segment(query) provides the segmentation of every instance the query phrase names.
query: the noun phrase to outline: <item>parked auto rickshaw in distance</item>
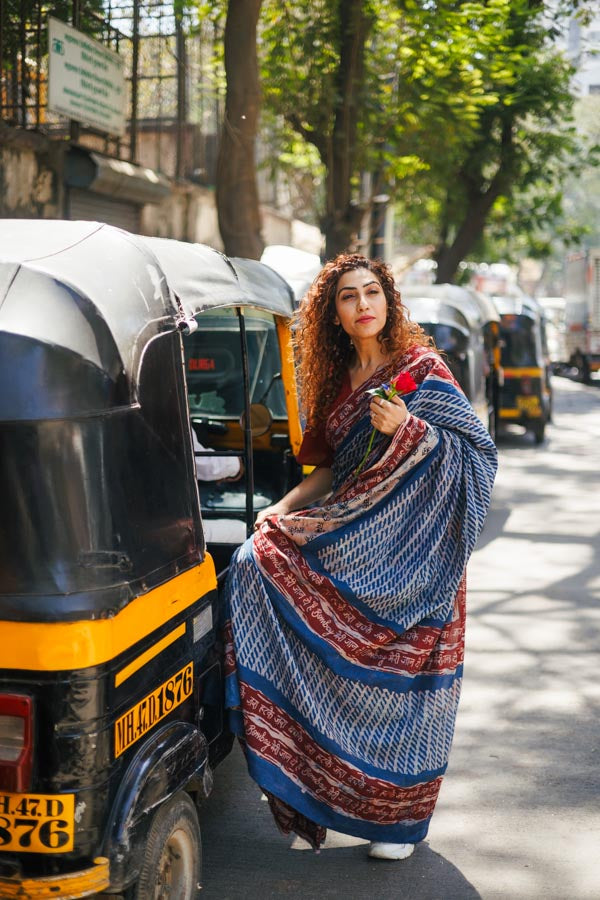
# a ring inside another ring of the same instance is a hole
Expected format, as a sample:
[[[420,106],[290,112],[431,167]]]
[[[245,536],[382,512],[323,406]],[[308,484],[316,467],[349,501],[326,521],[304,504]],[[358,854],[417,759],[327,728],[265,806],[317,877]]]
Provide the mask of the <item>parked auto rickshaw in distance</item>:
[[[432,336],[438,349],[443,352],[447,364],[479,417],[493,435],[496,421],[494,401],[495,369],[493,353],[490,361],[490,344],[486,342],[487,315],[483,313],[481,306],[469,290],[450,284],[428,285],[400,285],[401,300],[409,311],[411,320],[421,325],[427,333]]]
[[[302,473],[294,457],[302,441],[289,323],[293,312],[293,294],[288,283],[269,267],[257,261],[237,258],[223,259],[224,267],[220,274],[223,287],[231,279],[230,289],[207,295],[203,280],[202,256],[209,248],[168,239],[146,238],[146,242],[155,253],[175,293],[188,304],[192,299],[202,310],[196,317],[196,328],[184,338],[185,362],[191,420],[201,445],[218,455],[245,455],[245,469],[239,481],[199,482],[203,520],[206,526],[209,549],[220,572],[227,566],[233,550],[251,533],[256,513],[276,501],[301,479]]]
[[[550,367],[547,352],[543,311],[537,301],[523,294],[515,296],[493,295],[493,300],[500,315],[501,359],[504,375],[504,382],[500,391],[500,422],[504,424],[517,424],[532,432],[537,445],[543,442],[547,422],[551,419],[552,405],[552,391],[550,379]]]
[[[501,356],[500,315],[493,301],[489,296],[472,288],[468,288],[468,295],[479,308],[481,313],[486,359],[486,392],[490,414],[490,422],[489,431],[493,438],[497,436],[499,418],[500,402],[500,390],[504,382],[504,374]]]
[[[264,250],[260,261],[269,266],[282,276],[291,287],[294,295],[295,302],[299,303],[307,292],[322,267],[322,263],[318,255],[294,247],[283,245],[268,245]]]
[[[192,445],[181,333],[194,328],[205,297],[226,296],[242,306],[246,296],[235,277],[224,285],[217,261],[233,271],[218,253],[207,257],[197,274],[204,291],[176,298],[155,256],[141,240],[121,230],[90,222],[0,220],[0,627],[0,897],[73,898],[113,892],[135,898],[170,896],[190,900],[197,895],[201,858],[198,806],[211,788],[212,770],[232,744],[223,726],[222,673],[216,628],[219,613],[215,565],[205,548]],[[194,348],[187,348],[187,360],[199,358]]]

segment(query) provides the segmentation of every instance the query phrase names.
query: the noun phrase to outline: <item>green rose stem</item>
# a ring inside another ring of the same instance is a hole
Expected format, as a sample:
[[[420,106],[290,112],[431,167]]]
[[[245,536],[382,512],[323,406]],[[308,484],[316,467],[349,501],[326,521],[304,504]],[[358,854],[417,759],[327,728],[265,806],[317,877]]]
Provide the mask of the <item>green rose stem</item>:
[[[373,444],[376,430],[374,427],[371,432],[370,439],[368,444],[367,449],[361,461],[357,467],[354,472],[354,476],[358,477],[371,451]]]
[[[376,431],[373,427],[367,449],[360,463],[354,471],[353,476],[358,477],[372,449]],[[390,400],[399,393],[392,384],[388,389],[382,387],[373,392],[374,395]]]

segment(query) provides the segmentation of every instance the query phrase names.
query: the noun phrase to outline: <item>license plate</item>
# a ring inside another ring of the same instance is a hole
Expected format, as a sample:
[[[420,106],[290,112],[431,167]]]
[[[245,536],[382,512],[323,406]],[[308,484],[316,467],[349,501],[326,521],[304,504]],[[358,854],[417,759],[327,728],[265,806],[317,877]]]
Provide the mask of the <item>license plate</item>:
[[[190,662],[174,675],[158,687],[120,717],[115,723],[115,757],[119,756],[131,746],[192,694],[193,686],[193,663]]]
[[[541,415],[540,399],[536,396],[517,395],[517,407],[520,411],[528,414],[529,415]]]
[[[37,794],[7,793],[1,792],[0,797],[0,851],[47,853],[59,853],[73,850],[74,834],[74,794],[47,795]]]

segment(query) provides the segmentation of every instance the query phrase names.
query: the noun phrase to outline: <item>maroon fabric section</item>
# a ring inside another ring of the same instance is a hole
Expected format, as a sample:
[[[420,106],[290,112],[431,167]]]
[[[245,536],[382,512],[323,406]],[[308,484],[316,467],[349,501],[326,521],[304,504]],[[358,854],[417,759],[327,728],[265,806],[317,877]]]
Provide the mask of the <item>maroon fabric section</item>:
[[[334,457],[334,451],[328,443],[326,437],[326,422],[331,412],[351,394],[352,390],[349,373],[347,372],[342,383],[340,390],[335,400],[327,411],[326,416],[316,428],[307,427],[304,433],[302,443],[296,458],[299,464],[304,465],[331,467]]]
[[[308,842],[313,849],[318,852],[326,837],[326,829],[312,821],[275,796],[265,791],[270,807],[273,816],[277,825],[283,834],[287,835],[293,832]]]

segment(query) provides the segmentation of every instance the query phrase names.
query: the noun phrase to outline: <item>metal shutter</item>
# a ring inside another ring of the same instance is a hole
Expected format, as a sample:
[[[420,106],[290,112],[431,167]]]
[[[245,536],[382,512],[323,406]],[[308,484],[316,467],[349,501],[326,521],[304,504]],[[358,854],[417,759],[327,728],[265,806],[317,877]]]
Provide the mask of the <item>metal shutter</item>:
[[[140,217],[141,209],[139,205],[113,199],[107,196],[76,188],[69,188],[69,220],[89,220],[102,222],[119,227],[134,233],[140,233]]]

